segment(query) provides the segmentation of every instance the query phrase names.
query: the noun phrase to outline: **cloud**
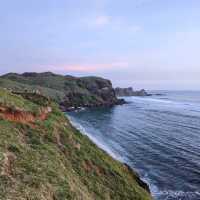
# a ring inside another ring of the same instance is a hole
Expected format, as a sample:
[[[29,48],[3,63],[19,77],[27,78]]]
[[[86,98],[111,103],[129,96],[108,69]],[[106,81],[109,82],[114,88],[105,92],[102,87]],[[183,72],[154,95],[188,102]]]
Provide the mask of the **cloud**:
[[[130,32],[135,32],[133,33],[138,32],[142,30],[142,27],[137,25],[133,26],[130,26],[129,29]]]
[[[109,24],[110,20],[110,17],[106,16],[99,16],[94,19],[94,24],[97,26],[103,26]]]
[[[61,65],[49,67],[47,68],[54,71],[62,72],[66,71],[67,72],[94,72],[107,70],[112,69],[112,70],[121,69],[125,68],[129,66],[129,63],[125,61],[115,61],[117,62],[105,63],[101,63],[95,64],[97,63],[91,64],[71,64]]]
[[[134,33],[138,32],[142,30],[142,27],[136,24],[136,25],[128,23],[125,21],[119,18],[116,19],[116,18],[108,16],[109,15],[100,15],[98,16],[92,16],[84,21],[84,24],[86,24],[88,28],[96,29],[100,28],[104,28],[106,30],[122,32],[130,33]]]
[[[91,16],[84,20],[84,24],[85,24],[90,28],[96,28],[103,27],[111,23],[111,18],[108,16],[104,15],[101,15],[97,16]]]

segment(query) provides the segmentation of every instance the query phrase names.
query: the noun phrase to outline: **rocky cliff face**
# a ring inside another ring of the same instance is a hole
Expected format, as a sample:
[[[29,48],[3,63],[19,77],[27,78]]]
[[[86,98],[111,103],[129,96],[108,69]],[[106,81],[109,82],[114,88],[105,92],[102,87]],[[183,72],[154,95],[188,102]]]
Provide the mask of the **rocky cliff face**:
[[[110,106],[124,103],[124,101],[117,99],[115,94],[115,90],[113,89],[112,84],[109,80],[98,77],[83,77],[79,78],[71,76],[65,76],[54,74],[50,72],[43,73],[26,73],[22,74],[10,73],[0,77],[0,86],[3,87],[9,88],[16,91],[20,91],[20,92],[25,90],[30,92],[34,91],[42,94],[48,96],[55,101],[60,104],[63,110],[70,110],[73,106],[74,108],[81,107],[107,106]]]
[[[82,78],[76,79],[76,84],[81,88],[85,90],[71,90],[66,94],[64,99],[61,103],[61,105],[65,107],[63,108],[76,107],[89,107],[106,106],[110,106],[115,105],[122,104],[125,102],[122,100],[116,98],[115,92],[110,81],[108,80],[96,77],[84,77],[86,78]]]
[[[134,91],[132,87],[125,88],[121,88],[117,87],[116,89],[115,87],[115,91],[116,95],[120,97],[125,96],[149,96],[149,94],[143,89],[138,91]]]

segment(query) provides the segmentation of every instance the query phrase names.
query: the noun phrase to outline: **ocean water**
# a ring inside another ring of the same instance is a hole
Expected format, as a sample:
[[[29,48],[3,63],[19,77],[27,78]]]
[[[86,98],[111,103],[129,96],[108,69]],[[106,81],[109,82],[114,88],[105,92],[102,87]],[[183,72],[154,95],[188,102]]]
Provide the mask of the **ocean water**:
[[[102,148],[118,160],[128,163],[132,168],[137,170],[140,175],[150,186],[152,195],[158,200],[200,200],[200,92],[178,91],[174,92],[164,91],[160,91],[165,96],[137,97],[131,97],[125,98],[129,103],[122,106],[116,106],[112,108],[105,108],[87,109],[84,111],[68,113],[71,120],[83,133],[88,135],[98,146]]]

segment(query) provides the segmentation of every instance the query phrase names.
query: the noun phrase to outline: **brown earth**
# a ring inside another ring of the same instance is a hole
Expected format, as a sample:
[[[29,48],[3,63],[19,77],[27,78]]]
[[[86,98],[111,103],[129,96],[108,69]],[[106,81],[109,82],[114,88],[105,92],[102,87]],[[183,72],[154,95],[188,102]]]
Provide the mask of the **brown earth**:
[[[47,107],[43,108],[40,109],[38,117],[37,115],[36,117],[33,113],[25,111],[19,110],[11,110],[10,108],[1,106],[0,109],[0,117],[6,120],[17,122],[19,122],[25,124],[33,123],[37,120],[42,120],[43,122],[46,118],[47,120],[48,114],[52,111],[51,107]]]

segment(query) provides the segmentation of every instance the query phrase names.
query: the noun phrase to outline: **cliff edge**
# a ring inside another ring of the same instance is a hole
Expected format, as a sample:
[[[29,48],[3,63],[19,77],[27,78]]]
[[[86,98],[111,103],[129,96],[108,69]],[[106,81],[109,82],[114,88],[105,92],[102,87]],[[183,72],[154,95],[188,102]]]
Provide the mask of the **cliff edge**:
[[[94,76],[86,77],[79,77],[81,78],[70,76],[64,76],[55,74],[50,72],[38,73],[32,72],[34,73],[25,73],[21,74],[11,73],[4,75],[0,77],[0,86],[8,89],[21,92],[25,91],[34,92],[45,95],[56,101],[56,102],[60,104],[63,110],[69,110],[74,108],[83,107],[111,106],[125,103],[124,100],[117,98],[111,82],[109,80],[98,77],[92,77]]]
[[[148,187],[139,177],[136,173],[127,166],[115,160],[99,148],[72,126],[64,114],[59,110],[58,105],[47,98],[38,94],[26,93],[20,93],[14,94],[5,89],[0,89],[0,199],[5,200],[23,200],[27,199],[32,200],[93,200],[108,200],[112,199],[125,200],[152,200]]]

